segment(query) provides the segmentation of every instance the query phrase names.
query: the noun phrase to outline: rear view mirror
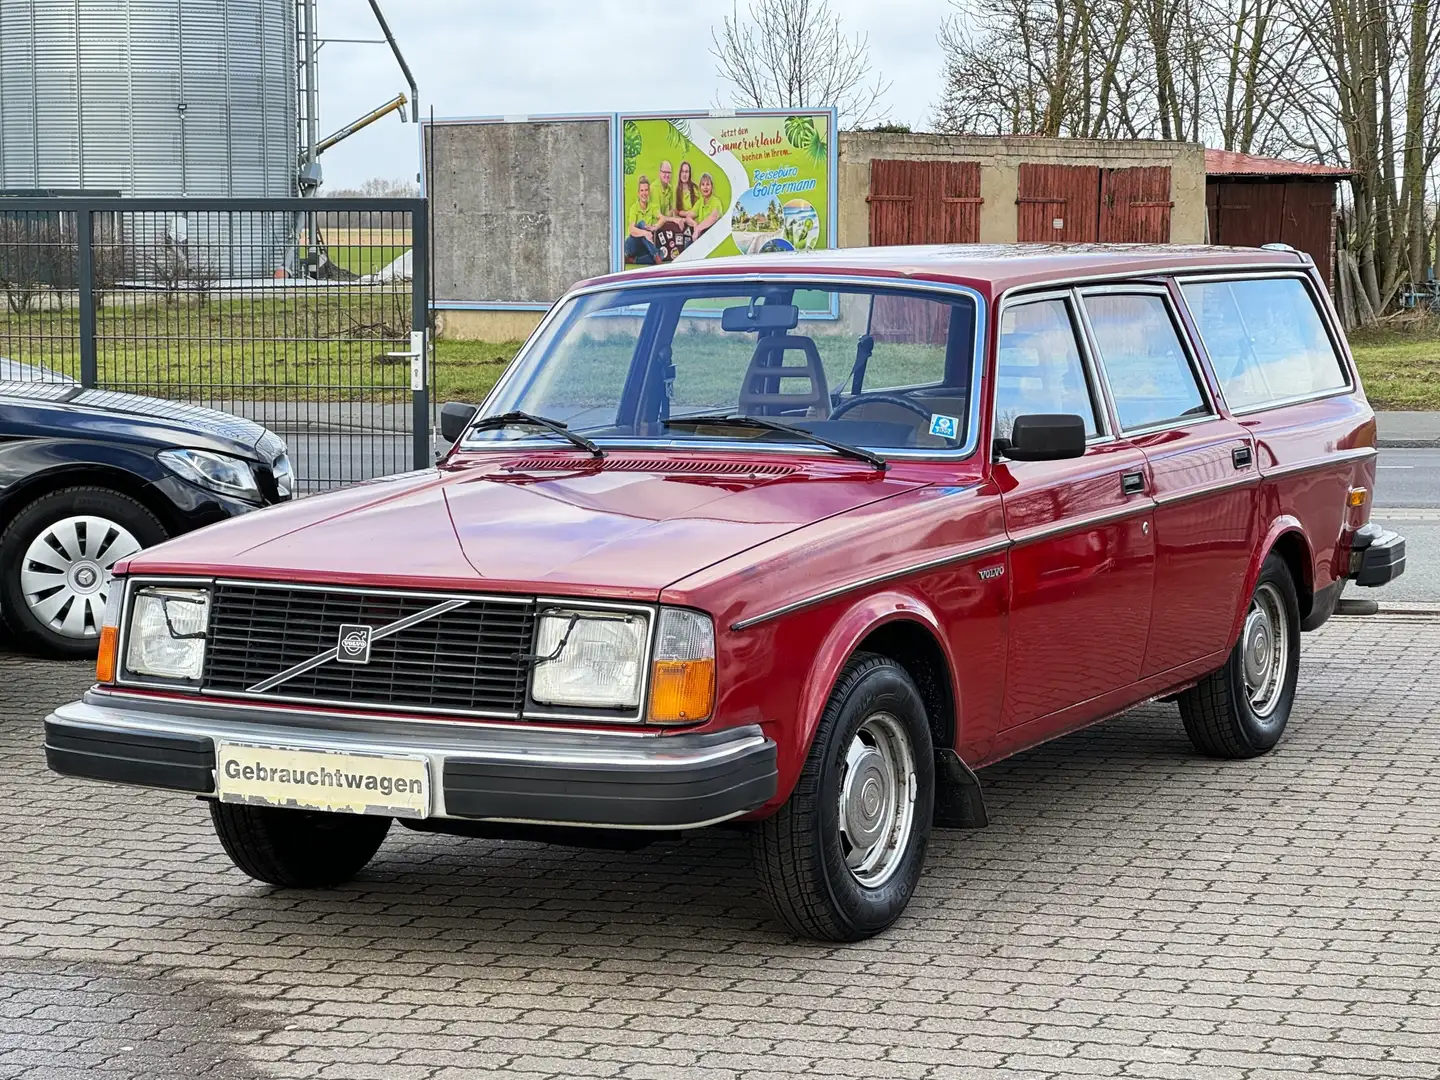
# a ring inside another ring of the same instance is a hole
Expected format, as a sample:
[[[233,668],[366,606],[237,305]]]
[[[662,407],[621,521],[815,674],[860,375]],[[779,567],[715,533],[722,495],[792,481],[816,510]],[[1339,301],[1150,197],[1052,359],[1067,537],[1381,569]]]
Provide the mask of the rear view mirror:
[[[1080,457],[1085,453],[1087,433],[1085,421],[1080,416],[1071,414],[1029,414],[1016,417],[1013,423],[1010,439],[1000,441],[999,451],[1009,458],[1020,461],[1034,461],[1055,460]]]
[[[452,444],[459,439],[474,418],[478,410],[476,406],[458,402],[446,402],[440,410],[440,427],[442,438]]]
[[[758,304],[753,302],[747,305],[724,308],[722,312],[722,327],[724,331],[741,332],[767,330],[791,330],[797,326],[799,316],[798,307],[793,304]]]

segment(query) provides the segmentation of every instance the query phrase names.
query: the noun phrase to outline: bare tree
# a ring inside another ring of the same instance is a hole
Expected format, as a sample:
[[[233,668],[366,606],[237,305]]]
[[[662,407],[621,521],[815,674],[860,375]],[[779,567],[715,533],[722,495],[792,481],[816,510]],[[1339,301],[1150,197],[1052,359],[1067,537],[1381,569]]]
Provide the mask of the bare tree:
[[[872,126],[889,118],[883,99],[891,87],[870,65],[868,38],[861,33],[847,38],[840,17],[830,9],[829,0],[749,0],[746,18],[742,18],[737,2],[718,30],[712,30],[712,55],[716,58],[718,74],[730,85],[730,103],[736,107],[794,109],[836,106],[843,127],[850,129]]]
[[[1406,281],[1422,280],[1432,257],[1427,203],[1434,204],[1440,147],[1440,0],[951,0],[955,11],[942,22],[940,40],[946,56],[944,85],[933,116],[940,131],[1185,139],[1245,152],[1348,165],[1355,170],[1343,236],[1352,256],[1336,264],[1354,269],[1355,310],[1385,311]]]

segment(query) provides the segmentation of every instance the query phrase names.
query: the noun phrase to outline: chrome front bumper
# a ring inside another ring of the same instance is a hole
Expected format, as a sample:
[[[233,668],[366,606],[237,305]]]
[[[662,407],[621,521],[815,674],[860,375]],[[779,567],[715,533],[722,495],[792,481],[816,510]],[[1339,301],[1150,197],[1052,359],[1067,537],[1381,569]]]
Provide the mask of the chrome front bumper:
[[[531,726],[406,720],[371,714],[347,714],[156,698],[95,688],[78,701],[57,708],[45,720],[45,749],[49,767],[58,774],[208,795],[215,794],[215,742],[224,740],[298,749],[425,757],[432,778],[430,817],[617,828],[675,830],[711,824],[755,810],[773,797],[776,789],[776,746],[754,725],[705,734],[600,733]]]

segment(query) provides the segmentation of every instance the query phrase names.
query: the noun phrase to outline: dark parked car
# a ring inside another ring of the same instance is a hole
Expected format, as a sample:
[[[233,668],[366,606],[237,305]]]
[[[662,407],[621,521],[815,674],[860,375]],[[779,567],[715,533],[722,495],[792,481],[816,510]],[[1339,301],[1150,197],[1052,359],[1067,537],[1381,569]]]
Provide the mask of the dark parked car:
[[[289,498],[293,483],[284,441],[257,423],[215,410],[123,393],[88,389],[52,372],[0,357],[0,614],[14,633],[31,646],[60,657],[93,654],[111,591],[112,567],[121,559],[170,537]]]

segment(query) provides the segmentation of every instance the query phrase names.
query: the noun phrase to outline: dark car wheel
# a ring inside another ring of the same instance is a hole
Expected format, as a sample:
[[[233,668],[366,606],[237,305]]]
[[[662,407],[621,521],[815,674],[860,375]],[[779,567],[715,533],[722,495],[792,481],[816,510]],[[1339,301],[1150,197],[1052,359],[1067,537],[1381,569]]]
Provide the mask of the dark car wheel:
[[[163,525],[144,505],[129,497],[104,487],[69,487],[37,498],[18,512],[0,537],[0,613],[24,642],[50,655],[67,658],[93,657],[111,585],[113,565],[118,561],[168,538]]]
[[[1179,696],[1179,706],[1185,729],[1195,748],[1212,757],[1235,759],[1251,758],[1269,751],[1280,741],[1291,711],[1299,673],[1300,619],[1296,588],[1285,561],[1273,554],[1266,559],[1248,607],[1240,638],[1225,665]]]
[[[385,839],[392,823],[389,817],[333,813],[214,802],[210,804],[213,826],[224,850],[238,869],[255,879],[272,885],[302,888],[330,887],[350,880],[368,864]]]
[[[758,875],[778,915],[796,932],[819,940],[856,941],[875,935],[895,921],[906,907],[920,879],[933,815],[934,757],[923,700],[910,676],[889,658],[859,653],[844,669],[829,700],[796,789],[777,814],[757,826],[752,835],[752,856]]]

